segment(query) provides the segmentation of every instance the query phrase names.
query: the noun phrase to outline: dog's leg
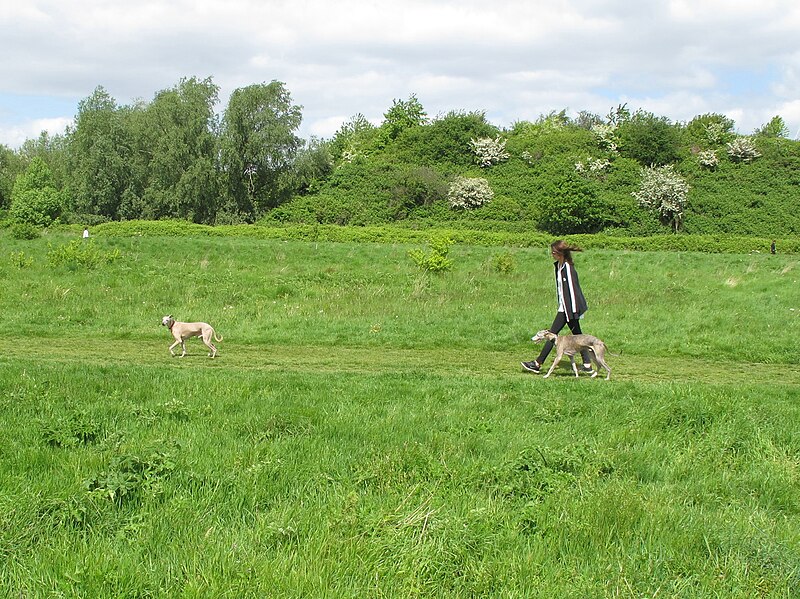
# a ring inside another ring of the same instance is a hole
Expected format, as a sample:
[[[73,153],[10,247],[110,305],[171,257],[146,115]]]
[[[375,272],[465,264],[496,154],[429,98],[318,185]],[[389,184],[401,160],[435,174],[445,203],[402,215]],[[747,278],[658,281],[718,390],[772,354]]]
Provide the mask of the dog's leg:
[[[176,340],[169,348],[169,351],[174,358],[175,354],[173,350],[176,347],[182,342],[180,340]]]
[[[209,349],[209,357],[214,358],[217,352],[217,349],[212,342],[213,330],[209,329],[206,333],[201,336],[203,342]]]
[[[181,358],[185,356],[187,352],[186,351],[185,340],[181,340],[180,345],[181,343],[182,351]]]
[[[579,373],[574,359],[574,354],[569,356],[570,360],[571,367],[577,379],[579,377]]]
[[[561,359],[563,355],[563,351],[560,351],[556,346],[556,355],[550,368],[547,373],[543,378],[548,378],[551,374]]]
[[[605,355],[605,347],[601,347],[594,350],[594,356],[597,363],[601,366],[607,371],[607,375],[605,380],[610,380],[611,369],[606,362],[604,357]],[[594,377],[599,373],[599,366],[596,371]]]

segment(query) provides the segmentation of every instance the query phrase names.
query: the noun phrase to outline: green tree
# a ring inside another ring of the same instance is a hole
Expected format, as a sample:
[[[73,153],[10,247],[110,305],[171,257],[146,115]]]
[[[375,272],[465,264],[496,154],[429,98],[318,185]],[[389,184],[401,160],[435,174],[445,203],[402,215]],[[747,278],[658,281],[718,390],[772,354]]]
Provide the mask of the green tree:
[[[558,235],[597,232],[602,229],[605,220],[603,203],[598,196],[596,187],[593,183],[582,178],[572,170],[561,176],[553,178],[543,190],[539,202],[539,227],[547,232]]]
[[[42,159],[48,166],[52,174],[53,185],[60,190],[66,186],[68,167],[66,162],[67,156],[66,137],[62,135],[52,135],[43,130],[36,139],[27,139],[20,148],[18,153],[24,165],[28,166],[35,157]]]
[[[632,193],[641,206],[657,214],[663,224],[670,224],[676,232],[681,228],[689,190],[689,186],[680,174],[676,173],[672,164],[659,167],[643,167],[641,173],[641,182],[638,190]]]
[[[422,125],[427,122],[427,115],[422,105],[413,93],[406,101],[395,99],[392,105],[384,115],[384,120],[381,126],[382,133],[385,140],[390,141],[395,139],[403,132],[414,127]]]
[[[363,114],[359,113],[352,117],[339,128],[332,138],[330,146],[331,155],[334,162],[338,163],[342,161],[349,162],[355,158],[366,153],[377,133],[377,128],[369,122]]]
[[[784,138],[788,137],[789,133],[788,127],[786,125],[784,120],[779,116],[775,116],[770,121],[759,128],[754,133],[756,136],[770,138]]]
[[[291,188],[297,193],[306,194],[318,190],[322,183],[331,174],[333,167],[333,159],[331,149],[331,142],[313,137],[298,151],[293,164]]]
[[[496,126],[489,124],[483,112],[452,111],[423,126],[406,129],[397,139],[390,150],[401,160],[412,163],[441,168],[468,167],[474,164],[474,155],[470,148],[470,140],[479,138],[496,137],[500,133]]]
[[[17,177],[12,192],[11,207],[10,212],[12,217],[16,222],[29,224],[39,227],[45,227],[51,225],[60,215],[64,207],[63,194],[54,187],[52,173],[42,158],[35,157],[25,172]]]
[[[135,132],[137,175],[132,181],[141,180],[141,204],[145,216],[156,219],[165,217],[186,219],[196,222],[209,223],[214,221],[219,193],[215,162],[217,122],[214,107],[218,101],[218,87],[209,79],[190,78],[181,80],[177,86],[158,92],[151,103],[138,115],[132,110],[129,120],[129,130]],[[135,194],[130,193],[137,186],[129,186],[121,213],[126,218],[139,217]]]
[[[617,134],[620,140],[620,151],[621,155],[635,160],[643,166],[660,166],[676,162],[680,157],[680,129],[665,117],[658,117],[652,113],[639,110],[619,125]]]
[[[79,103],[77,116],[67,142],[69,177],[68,183],[73,209],[76,213],[100,215],[112,219],[118,219],[121,199],[125,190],[131,184],[132,140],[127,125],[124,112],[118,109],[116,102],[104,88],[98,86],[91,95]]]
[[[253,85],[235,90],[231,96],[223,118],[221,132],[221,158],[223,171],[229,193],[229,203],[223,207],[227,213],[251,221],[288,199],[292,194],[290,173],[295,156],[303,142],[296,134],[302,119],[301,107],[292,103],[291,95],[282,82],[274,81],[268,84]]]
[[[18,175],[23,171],[22,162],[19,156],[12,150],[4,145],[0,144],[0,209],[7,209],[10,205],[13,186]]]
[[[732,140],[735,136],[734,128],[735,124],[733,120],[723,115],[715,113],[707,113],[695,117],[690,121],[686,127],[686,133],[690,139],[690,143],[698,144],[702,147],[714,148],[719,147]]]

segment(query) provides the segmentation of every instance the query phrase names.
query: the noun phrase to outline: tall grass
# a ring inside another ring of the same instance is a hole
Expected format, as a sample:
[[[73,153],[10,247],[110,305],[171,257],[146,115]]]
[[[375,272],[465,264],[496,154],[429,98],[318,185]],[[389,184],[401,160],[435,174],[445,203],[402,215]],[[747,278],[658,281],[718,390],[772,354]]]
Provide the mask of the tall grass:
[[[102,268],[90,270],[49,266],[46,256],[49,240],[7,243],[10,252],[23,252],[33,265],[19,269],[9,258],[0,262],[0,278],[12,282],[0,297],[0,310],[9,330],[19,335],[153,339],[161,316],[168,313],[180,320],[206,320],[239,344],[308,344],[377,347],[439,348],[530,351],[529,334],[551,324],[555,306],[551,265],[544,249],[501,250],[457,245],[450,251],[456,265],[450,273],[430,274],[419,270],[408,257],[408,245],[312,243],[228,238],[98,238],[108,252],[119,251],[120,259]],[[642,356],[703,356],[715,359],[792,364],[798,361],[789,349],[800,332],[800,308],[796,293],[800,264],[795,256],[636,252],[593,250],[578,255],[577,264],[590,306],[582,327],[606,340],[611,347]],[[492,267],[500,251],[511,254],[517,268],[503,273]]]
[[[45,259],[50,238],[26,243],[3,239],[4,249],[31,257],[28,267],[6,259],[0,268],[4,289],[0,299],[0,415],[0,586],[8,596],[165,597],[185,596],[391,597],[793,597],[800,586],[798,471],[798,368],[788,340],[797,332],[796,263],[786,257],[588,251],[578,255],[578,269],[591,306],[583,325],[624,355],[611,358],[613,381],[574,379],[564,369],[548,381],[519,372],[518,361],[531,355],[529,334],[553,318],[551,268],[544,250],[515,250],[512,272],[494,269],[496,249],[454,246],[454,271],[433,277],[418,271],[406,254],[410,246],[333,244],[226,239],[106,239],[102,248],[121,252],[118,261],[90,270],[53,267]],[[184,320],[207,319],[225,336],[218,359],[208,360],[198,341],[190,341],[187,359],[169,358],[167,332],[158,322],[165,312]]]

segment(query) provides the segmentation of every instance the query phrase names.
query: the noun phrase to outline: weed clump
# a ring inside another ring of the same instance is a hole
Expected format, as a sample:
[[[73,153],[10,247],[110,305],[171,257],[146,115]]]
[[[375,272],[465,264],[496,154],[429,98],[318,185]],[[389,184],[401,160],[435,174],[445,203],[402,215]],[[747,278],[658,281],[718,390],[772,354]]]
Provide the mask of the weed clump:
[[[110,264],[119,259],[121,255],[118,249],[104,251],[97,247],[93,241],[74,240],[67,244],[56,247],[49,246],[47,257],[53,267],[64,266],[71,270],[84,269],[93,269],[106,264]]]
[[[126,454],[115,456],[107,469],[97,476],[85,482],[85,488],[92,496],[104,498],[118,505],[139,499],[144,495],[160,495],[163,489],[164,482],[176,468],[175,456],[170,451],[154,450],[144,455]]]
[[[95,443],[101,436],[102,428],[88,413],[80,411],[70,414],[58,421],[40,423],[42,438],[46,444],[54,447],[67,448]]]
[[[448,257],[450,247],[454,241],[448,237],[433,237],[428,244],[428,251],[420,250],[411,250],[407,253],[414,263],[421,269],[428,272],[440,272],[450,270],[453,265],[453,260]]]

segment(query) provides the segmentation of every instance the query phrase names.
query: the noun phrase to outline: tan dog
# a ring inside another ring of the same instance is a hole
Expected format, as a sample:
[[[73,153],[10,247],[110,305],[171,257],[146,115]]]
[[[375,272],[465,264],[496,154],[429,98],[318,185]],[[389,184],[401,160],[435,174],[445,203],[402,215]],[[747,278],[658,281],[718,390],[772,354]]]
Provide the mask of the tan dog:
[[[574,361],[574,355],[584,349],[590,350],[597,368],[591,376],[596,378],[601,365],[607,372],[606,380],[610,379],[611,370],[605,361],[606,346],[603,341],[596,337],[584,334],[560,336],[548,330],[540,330],[532,339],[533,343],[548,340],[555,342],[556,355],[550,368],[544,378],[548,378],[565,353],[570,359],[571,365],[576,377],[580,376]]]
[[[223,337],[218,337],[211,325],[203,322],[192,322],[192,323],[176,321],[172,316],[164,316],[162,319],[162,325],[166,326],[171,332],[176,341],[169,348],[170,353],[175,356],[173,349],[180,344],[183,350],[180,357],[184,357],[186,353],[185,341],[190,338],[195,336],[200,337],[207,347],[211,350],[209,356],[213,359],[217,353],[217,349],[212,342],[212,338],[218,342],[223,340]]]

